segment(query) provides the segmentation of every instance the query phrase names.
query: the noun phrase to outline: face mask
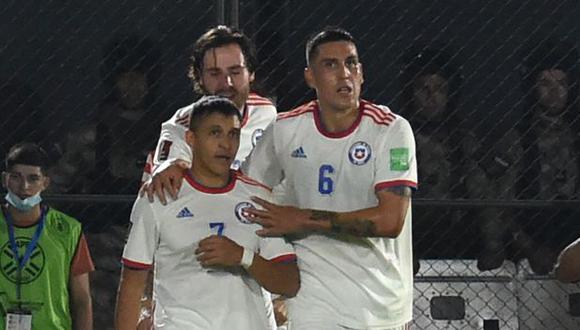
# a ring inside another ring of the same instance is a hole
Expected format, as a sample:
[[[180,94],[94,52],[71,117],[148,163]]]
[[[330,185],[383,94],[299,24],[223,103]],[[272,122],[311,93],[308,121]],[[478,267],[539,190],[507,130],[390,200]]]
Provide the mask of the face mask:
[[[33,196],[29,197],[25,199],[22,199],[15,194],[10,191],[9,190],[5,197],[6,201],[11,205],[17,209],[24,212],[30,211],[33,207],[39,204],[42,200],[41,195],[40,197],[40,192]]]

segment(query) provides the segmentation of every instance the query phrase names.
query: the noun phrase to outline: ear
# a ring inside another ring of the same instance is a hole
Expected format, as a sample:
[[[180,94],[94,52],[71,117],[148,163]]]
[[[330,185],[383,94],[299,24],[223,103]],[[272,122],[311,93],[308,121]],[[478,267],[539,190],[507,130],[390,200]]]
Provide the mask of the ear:
[[[250,74],[249,72],[249,83],[253,83],[255,79],[255,72],[251,72]]]
[[[49,176],[44,176],[44,180],[43,187],[42,191],[46,190],[49,186],[51,181]]]
[[[361,84],[365,83],[364,82],[364,77],[363,64],[361,63],[359,63],[359,68],[361,80]]]
[[[186,132],[185,136],[185,140],[189,147],[193,149],[193,147],[195,140],[195,133],[188,129]]]
[[[310,88],[315,89],[316,89],[316,86],[313,73],[311,68],[310,67],[306,67],[304,70],[304,76],[306,83]]]

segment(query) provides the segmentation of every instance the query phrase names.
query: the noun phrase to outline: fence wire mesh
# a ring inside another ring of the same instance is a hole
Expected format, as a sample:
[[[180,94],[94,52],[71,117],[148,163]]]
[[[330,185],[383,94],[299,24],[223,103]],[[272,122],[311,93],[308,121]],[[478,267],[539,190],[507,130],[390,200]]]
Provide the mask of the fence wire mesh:
[[[414,196],[413,226],[416,279],[414,324],[416,329],[580,329],[580,287],[556,283],[550,272],[561,249],[580,235],[579,196],[580,192],[580,138],[578,64],[578,8],[576,0],[489,1],[376,1],[249,1],[177,1],[62,1],[6,1],[0,12],[0,59],[1,155],[17,142],[27,140],[41,143],[55,162],[51,169],[53,205],[83,221],[98,269],[92,276],[96,329],[110,328],[120,265],[118,261],[125,237],[131,198],[137,191],[147,153],[154,149],[161,123],[196,98],[187,75],[191,45],[207,28],[223,23],[237,25],[256,42],[259,61],[256,90],[275,101],[279,112],[287,110],[316,97],[303,81],[304,44],[310,34],[327,25],[343,26],[356,37],[365,77],[362,97],[388,106],[411,121],[416,138],[420,188]]]

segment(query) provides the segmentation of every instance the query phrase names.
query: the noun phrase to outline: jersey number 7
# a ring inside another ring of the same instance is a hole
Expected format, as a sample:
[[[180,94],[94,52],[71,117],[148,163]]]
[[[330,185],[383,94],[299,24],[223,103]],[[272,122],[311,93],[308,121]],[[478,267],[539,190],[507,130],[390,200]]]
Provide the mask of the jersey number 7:
[[[225,225],[223,222],[211,222],[213,223],[209,223],[209,226],[211,230],[215,229],[217,230],[217,234],[218,236],[222,236]]]

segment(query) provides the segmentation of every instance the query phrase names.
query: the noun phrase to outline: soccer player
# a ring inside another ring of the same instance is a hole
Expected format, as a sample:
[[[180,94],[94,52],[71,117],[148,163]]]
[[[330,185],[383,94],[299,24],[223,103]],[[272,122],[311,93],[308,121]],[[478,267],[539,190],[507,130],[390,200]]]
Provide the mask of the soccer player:
[[[233,101],[242,116],[240,146],[232,167],[236,169],[247,156],[260,138],[264,129],[276,118],[276,109],[271,101],[250,91],[255,78],[257,63],[254,46],[250,39],[241,32],[227,26],[218,26],[207,31],[195,42],[189,74],[197,92],[206,95],[220,95],[228,98]],[[172,118],[162,124],[162,129],[160,138],[152,164],[146,168],[146,173],[143,181],[147,181],[151,172],[161,164],[179,166],[169,166],[164,176],[159,176],[159,180],[153,181],[153,185],[147,184],[144,187],[152,201],[154,185],[160,199],[163,203],[167,202],[160,188],[161,183],[168,187],[172,187],[169,182],[181,183],[183,168],[188,168],[191,161],[191,151],[184,138],[189,122],[192,104],[178,110]],[[170,188],[169,192],[176,199],[176,189]]]
[[[2,248],[0,255],[1,270],[0,275],[0,323],[8,329],[71,329],[88,330],[92,329],[92,306],[88,273],[94,269],[86,241],[82,233],[81,224],[76,220],[42,203],[41,193],[48,187],[50,180],[46,173],[49,163],[48,156],[39,146],[29,143],[21,143],[12,147],[5,158],[6,170],[2,176],[4,186],[7,190],[6,200],[7,204],[3,205],[0,216],[0,241]]]
[[[286,179],[286,193],[294,206],[280,206],[257,198],[253,199],[266,210],[248,210],[264,228],[257,232],[263,236],[292,236],[301,274],[301,291],[289,303],[290,329],[407,329],[412,318],[413,279],[411,229],[411,192],[417,185],[414,136],[408,122],[385,107],[360,99],[363,73],[354,39],[347,31],[336,28],[326,28],[307,42],[305,78],[308,85],[317,91],[317,99],[280,116],[264,133],[260,142],[242,167],[244,173],[254,176],[269,186],[274,186]]]
[[[131,215],[132,227],[123,255],[123,269],[117,304],[116,329],[134,329],[138,321],[140,302],[149,269],[155,263],[154,295],[156,302],[154,324],[169,329],[271,329],[261,289],[287,296],[294,296],[299,288],[299,277],[292,246],[279,238],[261,238],[254,233],[261,227],[250,221],[248,209],[255,207],[249,196],[258,195],[268,199],[269,189],[230,168],[238,149],[242,117],[234,103],[223,97],[212,96],[203,98],[192,105],[190,127],[185,139],[193,152],[191,167],[185,174],[185,184],[179,189],[180,199],[163,205],[158,201],[150,204],[144,197],[137,198]]]
[[[271,101],[251,91],[257,65],[255,47],[249,38],[241,32],[233,28],[224,26],[218,26],[208,30],[196,41],[192,55],[189,76],[192,80],[195,91],[205,95],[220,95],[228,98],[233,101],[242,116],[240,143],[232,168],[237,169],[240,163],[245,159],[261,136],[263,131],[276,117],[277,110]],[[143,187],[152,202],[154,186],[162,203],[166,203],[166,199],[160,186],[170,187],[169,192],[175,198],[183,177],[183,169],[190,166],[192,154],[190,148],[185,141],[185,134],[187,130],[193,104],[178,110],[172,118],[162,124],[162,129],[155,155],[148,159],[143,178]],[[155,180],[149,181],[153,171],[157,173],[164,169],[163,175],[157,175]],[[277,298],[275,302],[276,311],[281,308],[282,300]],[[275,328],[274,315],[271,315],[271,322]],[[168,183],[177,183],[174,187]],[[266,309],[270,310],[268,301]]]

